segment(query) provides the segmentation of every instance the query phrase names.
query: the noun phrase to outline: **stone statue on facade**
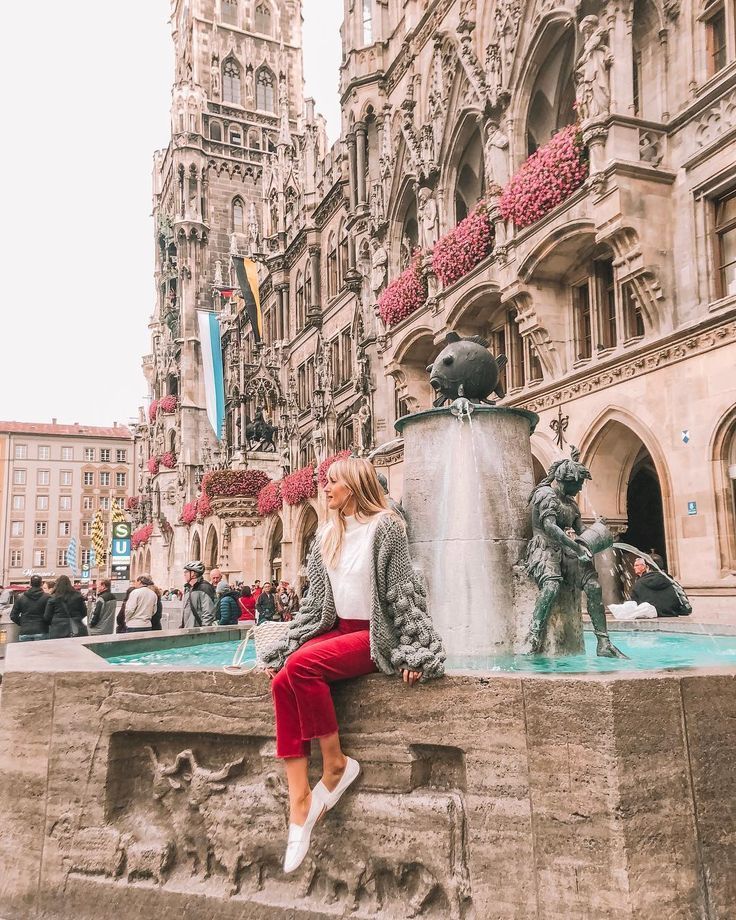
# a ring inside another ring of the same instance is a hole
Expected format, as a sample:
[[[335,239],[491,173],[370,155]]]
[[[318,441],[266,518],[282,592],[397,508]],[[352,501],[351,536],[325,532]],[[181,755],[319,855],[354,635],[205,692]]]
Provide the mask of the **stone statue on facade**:
[[[401,242],[400,251],[400,266],[401,270],[407,269],[411,261],[413,253],[413,246],[412,241],[408,235],[404,234]]]
[[[384,284],[386,280],[388,257],[386,250],[382,245],[379,240],[373,239],[372,244],[370,285],[372,293],[377,296]]]
[[[211,65],[211,98],[215,101],[219,101],[221,92],[220,71],[220,65],[218,53],[216,52],[212,54]]]
[[[539,653],[543,647],[547,622],[564,584],[573,591],[586,593],[588,613],[597,639],[597,655],[605,657],[627,657],[611,643],[608,633],[600,583],[593,562],[594,555],[613,545],[613,538],[604,521],[598,521],[588,529],[583,526],[580,510],[575,498],[581,491],[586,480],[592,479],[590,472],[579,460],[579,451],[572,446],[571,458],[557,461],[550,467],[547,477],[538,484],[530,497],[533,536],[528,545],[522,564],[528,576],[536,582],[540,592],[535,606],[528,640],[531,653]]]
[[[484,149],[485,188],[489,195],[497,196],[509,180],[509,157],[508,152],[509,140],[496,122],[490,121],[486,126]]]
[[[423,186],[418,192],[418,220],[420,232],[420,244],[423,249],[428,250],[432,248],[437,240],[439,231],[438,210],[437,204],[432,191],[429,187]]]
[[[222,261],[218,259],[214,264],[214,279],[213,283],[214,287],[218,288],[223,287],[224,283],[223,280]]]
[[[607,30],[599,25],[598,17],[589,14],[580,22],[580,31],[584,40],[584,45],[575,70],[577,86],[576,95],[577,111],[581,121],[588,121],[608,116],[610,109],[610,69],[613,62],[613,54],[607,44]]]

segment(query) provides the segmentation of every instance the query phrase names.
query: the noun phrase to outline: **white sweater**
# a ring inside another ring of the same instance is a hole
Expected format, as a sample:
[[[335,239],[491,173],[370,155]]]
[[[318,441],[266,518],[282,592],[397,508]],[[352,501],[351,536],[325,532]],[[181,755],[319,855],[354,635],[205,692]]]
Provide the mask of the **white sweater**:
[[[151,626],[151,619],[156,611],[158,598],[156,593],[149,587],[143,586],[132,591],[126,603],[125,613],[126,625],[130,628],[146,628]]]
[[[373,591],[372,585],[373,551],[372,547],[375,528],[381,515],[376,515],[365,521],[358,520],[355,516],[345,516],[345,530],[340,558],[335,567],[326,567],[332,590],[337,616],[345,620],[371,620]]]

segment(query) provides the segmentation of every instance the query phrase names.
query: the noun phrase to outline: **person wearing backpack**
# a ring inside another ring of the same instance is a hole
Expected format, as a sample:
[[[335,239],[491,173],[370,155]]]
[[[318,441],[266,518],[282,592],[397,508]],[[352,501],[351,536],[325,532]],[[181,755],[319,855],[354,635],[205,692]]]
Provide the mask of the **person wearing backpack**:
[[[44,622],[48,626],[49,639],[87,636],[88,632],[83,620],[86,615],[86,605],[81,593],[75,590],[68,576],[61,575],[56,581],[53,592],[49,598],[44,611]]]

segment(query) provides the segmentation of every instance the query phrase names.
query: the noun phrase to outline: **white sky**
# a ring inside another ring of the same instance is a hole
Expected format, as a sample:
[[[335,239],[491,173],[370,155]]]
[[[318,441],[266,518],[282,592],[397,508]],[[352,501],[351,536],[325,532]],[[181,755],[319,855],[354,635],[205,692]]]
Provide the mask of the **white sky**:
[[[5,333],[0,354],[0,420],[76,422],[104,425],[132,419],[147,392],[139,360],[149,349],[148,322],[154,306],[151,176],[153,150],[168,144],[173,52],[168,23],[169,0],[130,0],[122,5],[80,0],[72,6],[45,0],[35,5],[32,52],[29,58],[27,4],[6,4],[0,41],[0,84],[4,88],[5,134],[3,216],[7,233],[0,300]],[[327,119],[331,141],[339,134],[338,77],[342,0],[304,0],[305,94],[314,96]]]

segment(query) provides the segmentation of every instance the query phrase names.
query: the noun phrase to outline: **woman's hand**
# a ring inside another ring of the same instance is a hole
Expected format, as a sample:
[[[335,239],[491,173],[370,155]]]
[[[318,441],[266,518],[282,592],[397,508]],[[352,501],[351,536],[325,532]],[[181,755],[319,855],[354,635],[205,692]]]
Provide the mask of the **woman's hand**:
[[[411,686],[415,683],[420,679],[422,675],[422,671],[414,671],[406,669],[402,669],[402,678],[403,682]]]
[[[268,668],[264,670],[266,671],[265,672],[268,676],[270,680],[274,679],[277,673],[277,671],[273,668]]]

